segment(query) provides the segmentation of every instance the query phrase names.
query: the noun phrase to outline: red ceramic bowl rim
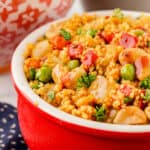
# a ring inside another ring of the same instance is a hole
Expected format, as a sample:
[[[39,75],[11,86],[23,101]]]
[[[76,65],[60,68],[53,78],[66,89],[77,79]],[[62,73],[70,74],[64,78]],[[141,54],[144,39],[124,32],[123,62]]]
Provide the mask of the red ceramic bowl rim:
[[[47,24],[37,29],[28,35],[19,45],[14,52],[11,64],[12,77],[16,85],[27,98],[29,101],[35,104],[39,104],[36,106],[41,110],[54,117],[60,120],[62,120],[66,122],[84,127],[90,128],[92,129],[116,132],[135,133],[150,132],[150,125],[120,125],[104,123],[87,120],[77,117],[74,116],[57,109],[53,106],[48,104],[32,91],[32,89],[30,88],[25,76],[23,69],[23,62],[24,60],[23,53],[25,49],[27,43],[35,42],[36,41],[38,37],[42,36],[48,29],[50,25],[68,19],[68,16],[67,18],[58,20]],[[150,15],[150,13],[143,12],[129,11],[123,11],[125,15],[130,15],[135,17],[139,17],[141,14]],[[105,11],[100,11],[88,12],[91,14],[95,14],[108,15],[112,14],[112,10],[103,10]]]

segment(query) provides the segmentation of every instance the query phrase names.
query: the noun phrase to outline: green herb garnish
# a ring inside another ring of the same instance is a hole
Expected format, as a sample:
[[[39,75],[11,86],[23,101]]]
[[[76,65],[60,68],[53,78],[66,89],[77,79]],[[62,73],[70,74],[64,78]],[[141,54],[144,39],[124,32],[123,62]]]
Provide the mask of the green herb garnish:
[[[35,68],[30,68],[29,71],[29,78],[30,80],[34,80],[35,78],[36,71]]]
[[[49,91],[48,95],[48,99],[52,101],[55,97],[55,92],[53,91]]]
[[[89,35],[94,38],[96,36],[97,30],[93,29],[89,29],[88,31],[87,29],[87,33],[86,31],[87,35]]]
[[[94,115],[96,119],[96,121],[104,121],[106,117],[106,109],[102,106],[100,107],[96,106],[96,113]]]
[[[124,103],[127,104],[133,101],[133,99],[129,97],[125,97],[124,99]]]
[[[60,31],[60,35],[62,35],[63,36],[65,40],[71,40],[71,34],[67,31],[65,29],[61,29]]]
[[[37,81],[33,83],[31,87],[33,89],[39,89],[40,87],[40,83]]]
[[[145,101],[150,102],[150,89],[146,89],[144,97],[143,95],[142,97]]]
[[[112,17],[116,17],[120,19],[123,19],[124,15],[121,10],[120,8],[115,8],[117,9],[114,9]]]
[[[86,87],[86,88],[90,87],[91,83],[96,79],[96,75],[92,74],[85,74],[81,76],[77,81],[77,88]]]
[[[141,81],[140,86],[141,87],[146,89],[150,89],[150,77],[146,77],[145,79]]]

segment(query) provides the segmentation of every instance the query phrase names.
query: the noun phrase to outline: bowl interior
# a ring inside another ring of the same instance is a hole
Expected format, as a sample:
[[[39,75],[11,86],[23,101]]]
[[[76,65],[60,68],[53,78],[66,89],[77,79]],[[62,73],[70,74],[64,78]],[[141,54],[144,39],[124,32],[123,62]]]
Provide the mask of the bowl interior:
[[[150,125],[119,125],[104,123],[87,120],[71,115],[59,110],[53,106],[48,104],[32,91],[32,89],[30,88],[25,76],[23,69],[23,64],[24,60],[23,53],[25,49],[27,43],[35,42],[37,38],[43,35],[48,29],[51,24],[54,24],[63,20],[65,19],[60,19],[62,20],[55,21],[51,23],[49,23],[39,28],[33,32],[28,35],[19,45],[16,49],[13,56],[11,65],[12,73],[13,78],[16,85],[27,98],[31,103],[35,103],[39,105],[37,107],[48,114],[49,114],[56,118],[64,121],[70,123],[81,126],[90,128],[92,129],[109,131],[118,132],[138,133],[145,132],[150,132]],[[142,14],[140,13],[142,12],[124,11],[123,11],[125,15],[131,15],[135,17],[137,17]],[[95,12],[90,12],[90,14],[93,14],[108,15],[112,14],[112,11],[97,11]],[[150,15],[150,14],[146,13],[144,14],[146,15]]]

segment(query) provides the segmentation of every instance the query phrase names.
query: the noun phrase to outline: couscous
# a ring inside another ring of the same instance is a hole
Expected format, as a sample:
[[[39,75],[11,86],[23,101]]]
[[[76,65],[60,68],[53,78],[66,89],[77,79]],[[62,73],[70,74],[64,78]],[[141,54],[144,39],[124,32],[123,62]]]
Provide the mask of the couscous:
[[[29,43],[26,48],[24,56],[24,71],[30,86],[36,94],[38,94],[43,100],[59,109],[68,113],[85,119],[116,124],[149,124],[150,116],[150,16],[142,15],[136,18],[129,16],[125,16],[120,9],[115,9],[111,16],[92,15],[88,14],[78,15],[77,14],[64,21],[51,25],[48,31],[34,43]]]

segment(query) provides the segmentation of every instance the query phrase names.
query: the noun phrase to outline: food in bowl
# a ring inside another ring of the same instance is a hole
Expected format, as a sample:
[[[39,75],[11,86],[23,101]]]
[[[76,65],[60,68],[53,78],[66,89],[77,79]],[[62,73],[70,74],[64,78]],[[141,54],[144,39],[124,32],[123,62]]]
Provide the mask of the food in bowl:
[[[86,14],[80,15],[76,15],[64,21],[51,25],[48,31],[34,43],[29,43],[26,47],[24,55],[24,71],[29,84],[33,91],[41,97],[45,101],[63,111],[82,118],[91,120],[116,124],[149,124],[150,114],[150,34],[150,27],[149,29],[150,16],[142,15],[136,18],[129,16],[125,16],[120,9],[115,9],[112,15],[108,16],[94,15]]]

